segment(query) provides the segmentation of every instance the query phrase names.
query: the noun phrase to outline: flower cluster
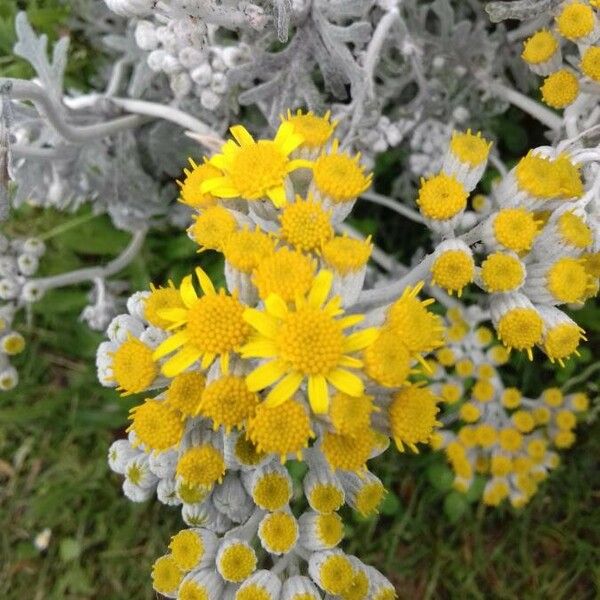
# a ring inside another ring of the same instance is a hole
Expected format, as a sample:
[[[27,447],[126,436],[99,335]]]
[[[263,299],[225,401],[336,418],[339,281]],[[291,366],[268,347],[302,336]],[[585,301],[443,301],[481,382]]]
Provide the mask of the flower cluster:
[[[29,280],[38,269],[40,257],[45,253],[45,246],[43,242],[35,238],[23,239],[16,238],[10,239],[0,234],[0,298],[3,302],[0,306],[0,391],[7,391],[12,389],[18,384],[18,374],[16,368],[10,364],[10,357],[21,353],[25,347],[25,340],[21,334],[13,330],[12,325],[18,308],[24,304],[34,301],[31,291],[32,287]]]
[[[537,399],[526,398],[516,387],[505,387],[498,368],[509,359],[504,346],[497,344],[492,330],[480,324],[486,317],[476,306],[464,311],[451,309],[448,313],[446,344],[431,363],[435,390],[442,398],[446,409],[442,419],[446,426],[434,434],[431,443],[433,448],[443,450],[455,474],[454,488],[466,493],[473,484],[476,474],[487,478],[483,493],[483,502],[494,507],[507,498],[516,509],[527,503],[550,471],[558,466],[560,461],[557,451],[571,446],[575,440],[574,429],[577,423],[577,414],[588,409],[589,400],[584,393],[575,393],[564,396],[559,388],[546,388]]]
[[[180,184],[181,201],[196,210],[188,234],[202,249],[223,252],[228,291],[216,287],[200,267],[181,282],[134,294],[128,301],[128,314],[114,318],[98,351],[97,363],[100,382],[125,394],[146,394],[144,402],[132,410],[128,438],[114,443],[108,456],[111,468],[125,476],[123,491],[133,501],[143,501],[155,494],[162,503],[181,506],[184,521],[190,527],[172,538],[170,553],[156,561],[153,573],[154,589],[168,596],[183,598],[320,598],[322,592],[346,598],[395,598],[393,586],[374,569],[336,548],[343,538],[343,524],[337,512],[345,503],[365,517],[376,512],[386,492],[382,482],[366,467],[369,460],[385,451],[391,437],[400,451],[428,442],[437,424],[437,397],[427,386],[410,381],[427,354],[442,345],[442,320],[427,308],[432,301],[417,298],[423,284],[403,286],[388,309],[362,314],[352,308],[360,299],[372,243],[335,233],[371,180],[359,157],[341,149],[330,117],[301,112],[283,116],[275,138],[255,140],[241,124],[230,129],[233,137],[210,159],[191,161]],[[301,486],[310,509],[298,515],[293,504],[294,484],[284,464],[292,458],[304,461],[308,469]]]
[[[600,48],[597,44],[600,39],[600,18],[598,12],[600,5],[596,0],[569,1],[558,3],[549,19],[553,21],[548,28],[538,30],[524,42],[522,57],[532,72],[545,78],[540,89],[543,101],[552,108],[563,109],[572,104],[578,97],[580,93],[597,94],[600,89]],[[568,47],[575,48],[576,54],[569,53]]]
[[[583,330],[557,306],[563,305],[580,306],[598,292],[600,249],[600,232],[594,185],[585,185],[581,170],[586,158],[585,150],[569,153],[544,147],[531,151],[497,183],[490,198],[475,195],[472,201],[473,211],[466,211],[469,192],[475,188],[485,169],[490,146],[481,136],[468,133],[454,133],[439,173],[421,182],[417,204],[430,229],[444,237],[426,261],[432,283],[459,295],[465,286],[473,282],[489,295],[491,317],[498,336],[506,347],[524,351],[531,357],[536,345],[552,360],[561,363],[575,352],[584,336]],[[476,267],[475,254],[482,255]]]

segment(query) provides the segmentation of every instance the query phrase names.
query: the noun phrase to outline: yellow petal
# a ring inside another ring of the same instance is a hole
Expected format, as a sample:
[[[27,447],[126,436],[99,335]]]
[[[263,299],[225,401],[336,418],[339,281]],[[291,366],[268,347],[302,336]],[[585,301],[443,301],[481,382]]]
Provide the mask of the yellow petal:
[[[265,400],[267,406],[275,407],[281,404],[293,396],[299,387],[303,378],[302,374],[294,372],[288,374],[270,391]]]
[[[229,352],[226,352],[220,355],[220,363],[221,371],[224,375],[228,375],[229,374],[229,370],[230,356]]]
[[[361,368],[363,365],[363,361],[349,356],[342,356],[338,363],[338,365],[342,367],[357,368]]]
[[[160,344],[155,350],[152,357],[157,360],[172,352],[187,342],[189,338],[187,332],[183,330],[169,337]]]
[[[252,391],[259,391],[271,385],[285,375],[285,369],[281,362],[275,360],[263,364],[247,375],[246,380],[248,388]]]
[[[310,376],[308,382],[308,395],[310,406],[315,414],[327,414],[329,407],[329,394],[328,385],[325,377],[321,375]]]
[[[195,290],[193,286],[192,276],[188,274],[182,281],[180,288],[180,295],[182,299],[185,306],[189,308],[195,303],[198,298]]]
[[[251,357],[255,358],[272,358],[278,354],[278,349],[274,342],[258,336],[256,339],[253,339],[244,345],[241,350],[245,358]]]
[[[283,186],[279,186],[267,190],[267,195],[274,205],[279,208],[285,206],[287,203],[287,199],[284,187]]]
[[[338,321],[338,323],[342,329],[346,329],[355,325],[363,321],[365,316],[361,314],[356,315],[350,315],[343,318]]]
[[[265,307],[268,313],[272,316],[279,319],[284,319],[288,314],[288,309],[287,305],[283,299],[279,296],[275,294],[270,294],[265,301]]]
[[[239,144],[240,146],[244,146],[251,145],[255,143],[254,139],[245,127],[241,125],[235,125],[230,128],[230,132]]]
[[[201,355],[201,352],[189,346],[184,348],[162,365],[162,373],[167,377],[174,377],[184,371],[195,362],[196,362]]]
[[[213,353],[205,353],[202,355],[201,368],[204,369],[208,369],[214,361],[217,354]]]
[[[316,308],[322,306],[326,300],[330,292],[333,281],[333,273],[327,270],[321,270],[314,279],[308,296],[308,302],[311,307]]]
[[[311,161],[303,159],[290,160],[286,169],[288,173],[297,169],[301,168],[305,168],[312,169],[313,165]]]
[[[238,189],[230,186],[231,185],[224,185],[217,187],[210,192],[214,196],[221,198],[228,199],[240,197],[240,193]]]
[[[244,311],[243,316],[244,320],[257,330],[262,335],[270,339],[274,338],[277,332],[277,322],[267,314],[256,309],[248,308]]]
[[[212,282],[208,276],[204,271],[204,270],[199,267],[196,267],[195,272],[197,277],[204,294],[209,295],[214,295],[216,292],[214,286]]]
[[[216,177],[208,179],[201,183],[200,188],[200,193],[207,193],[212,192],[218,188],[223,187],[232,187],[232,183],[231,179],[227,175],[222,177]]]
[[[364,329],[354,333],[345,338],[344,345],[344,352],[353,352],[365,348],[374,342],[379,334],[379,329],[374,327]]]
[[[364,391],[364,384],[360,378],[347,370],[338,368],[334,370],[327,375],[327,380],[335,387],[339,390],[353,397],[358,397],[362,395]]]
[[[184,309],[180,308],[165,308],[157,310],[158,316],[166,320],[173,322],[179,323],[187,321],[188,311]]]

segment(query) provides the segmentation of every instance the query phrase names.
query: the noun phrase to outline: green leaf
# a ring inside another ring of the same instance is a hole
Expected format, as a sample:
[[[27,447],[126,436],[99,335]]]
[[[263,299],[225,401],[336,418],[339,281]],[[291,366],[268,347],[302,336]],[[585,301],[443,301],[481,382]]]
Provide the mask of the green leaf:
[[[81,547],[78,541],[74,538],[65,538],[60,541],[59,550],[59,556],[63,562],[69,562],[74,560],[80,556],[81,552]]]
[[[402,511],[402,505],[400,500],[398,496],[392,491],[388,490],[380,507],[379,511],[382,515],[389,516],[395,516],[399,515]]]
[[[454,475],[450,468],[441,462],[437,462],[431,464],[428,468],[426,473],[429,481],[435,488],[441,492],[446,492],[451,490],[454,479]]]
[[[486,479],[480,476],[476,476],[472,484],[463,497],[468,501],[466,502],[472,503],[478,501],[481,497],[486,484]]]
[[[444,512],[450,521],[452,523],[456,523],[465,513],[468,507],[468,503],[463,494],[453,491],[446,496],[444,500]]]
[[[114,228],[108,216],[103,216],[83,223],[79,226],[75,227],[57,235],[54,239],[55,244],[85,255],[112,256],[119,254],[125,247],[130,239],[130,235],[126,232]]]

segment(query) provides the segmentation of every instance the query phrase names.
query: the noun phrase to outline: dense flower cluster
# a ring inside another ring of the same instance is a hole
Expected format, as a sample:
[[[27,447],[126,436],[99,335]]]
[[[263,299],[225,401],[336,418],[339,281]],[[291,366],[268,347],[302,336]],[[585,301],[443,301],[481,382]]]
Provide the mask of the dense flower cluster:
[[[169,554],[156,561],[153,576],[155,590],[177,598],[321,598],[317,590],[346,598],[394,598],[394,588],[382,575],[337,548],[344,534],[338,511],[345,503],[364,516],[375,513],[386,492],[382,482],[367,469],[367,462],[387,449],[391,437],[400,451],[428,442],[437,422],[437,398],[427,386],[410,382],[416,367],[442,343],[442,322],[417,295],[423,285],[405,286],[383,315],[362,315],[351,309],[360,298],[372,243],[334,232],[371,181],[359,158],[340,149],[330,117],[299,112],[285,116],[274,138],[255,140],[243,126],[231,127],[232,137],[217,154],[203,162],[191,162],[180,185],[181,200],[197,212],[187,234],[202,248],[223,252],[228,291],[217,289],[201,268],[180,283],[133,294],[128,303],[128,314],[117,317],[108,327],[109,340],[98,348],[99,380],[125,394],[156,393],[132,410],[128,439],[114,442],[108,457],[112,469],[125,476],[124,493],[136,502],[156,494],[161,503],[181,506],[183,519],[190,528],[173,537]],[[291,504],[295,488],[284,463],[293,458],[303,460],[309,468],[301,484],[310,510],[298,515]]]
[[[600,21],[599,12],[600,6],[596,0],[569,1],[558,4],[546,17],[547,24],[526,40],[523,45],[522,57],[532,72],[544,78],[540,90],[543,101],[552,108],[563,109],[572,104],[581,93],[586,96],[598,94],[600,82]],[[576,53],[570,53],[571,48]]]
[[[561,363],[576,351],[585,332],[557,306],[563,305],[582,306],[585,301],[598,293],[600,250],[600,230],[595,186],[585,182],[582,169],[587,159],[585,150],[570,152],[538,147],[529,153],[495,185],[491,197],[473,196],[472,211],[466,211],[469,192],[475,188],[485,169],[490,145],[478,134],[454,132],[439,173],[422,181],[417,201],[420,211],[431,230],[444,236],[427,262],[432,283],[460,296],[464,287],[473,282],[489,295],[491,318],[499,338],[506,347],[524,351],[531,357],[536,345],[552,360]]]
[[[485,504],[495,506],[507,498],[515,508],[523,507],[537,490],[538,486],[560,462],[557,450],[568,448],[574,443],[577,414],[587,410],[590,401],[584,393],[563,394],[559,388],[546,388],[537,399],[526,398],[518,388],[505,386],[498,368],[508,360],[508,354],[503,346],[496,344],[492,330],[480,323],[486,318],[476,306],[465,310],[449,310],[447,317],[446,345],[431,363],[435,390],[442,398],[446,409],[442,419],[447,426],[434,434],[431,444],[434,448],[443,450],[455,474],[454,488],[462,492],[468,492],[476,475],[487,477],[482,499]]]

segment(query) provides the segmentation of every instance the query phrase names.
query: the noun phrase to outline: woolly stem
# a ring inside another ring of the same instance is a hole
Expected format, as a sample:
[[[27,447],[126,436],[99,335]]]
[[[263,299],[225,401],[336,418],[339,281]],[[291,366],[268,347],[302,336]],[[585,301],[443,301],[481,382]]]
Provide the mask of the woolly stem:
[[[42,291],[47,291],[53,289],[82,283],[88,281],[93,281],[98,278],[105,279],[119,272],[129,265],[138,254],[144,242],[147,231],[144,229],[135,232],[132,237],[129,244],[120,255],[103,267],[92,267],[80,269],[57,275],[43,278],[33,279],[30,282],[40,287]]]
[[[372,191],[365,191],[361,197],[376,204],[386,207],[411,220],[420,223],[424,223],[423,217],[416,211],[406,206],[399,202],[385,196]]]

